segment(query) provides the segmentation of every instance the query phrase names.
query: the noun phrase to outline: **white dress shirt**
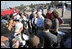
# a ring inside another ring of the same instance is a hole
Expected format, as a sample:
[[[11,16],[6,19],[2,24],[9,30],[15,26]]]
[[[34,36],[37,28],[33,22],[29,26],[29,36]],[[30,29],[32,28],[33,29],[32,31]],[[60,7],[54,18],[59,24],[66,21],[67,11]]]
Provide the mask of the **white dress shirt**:
[[[36,18],[34,23],[37,24],[37,18]],[[32,18],[32,23],[33,25],[34,18]]]

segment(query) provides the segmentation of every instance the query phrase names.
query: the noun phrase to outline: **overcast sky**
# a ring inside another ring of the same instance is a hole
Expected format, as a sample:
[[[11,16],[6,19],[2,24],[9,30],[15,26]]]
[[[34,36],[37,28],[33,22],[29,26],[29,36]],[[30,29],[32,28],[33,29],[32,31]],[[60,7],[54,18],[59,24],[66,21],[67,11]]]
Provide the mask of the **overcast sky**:
[[[18,6],[22,4],[26,5],[30,5],[31,3],[35,4],[44,3],[50,3],[52,1],[1,1],[1,9],[5,9],[6,8]]]
[[[1,9],[5,9],[11,7],[20,6],[22,4],[26,5],[30,5],[31,3],[35,4],[44,3],[42,4],[46,3],[50,3],[52,1],[1,1]]]

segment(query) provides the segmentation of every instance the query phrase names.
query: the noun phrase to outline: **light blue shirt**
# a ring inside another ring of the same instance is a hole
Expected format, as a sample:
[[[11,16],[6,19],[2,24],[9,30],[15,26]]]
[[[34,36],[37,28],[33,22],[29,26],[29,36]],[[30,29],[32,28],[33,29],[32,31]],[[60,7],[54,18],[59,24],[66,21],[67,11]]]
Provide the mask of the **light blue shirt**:
[[[3,20],[2,18],[1,23],[4,22],[2,23],[7,23],[7,22],[4,18]]]
[[[41,17],[37,19],[37,26],[39,27],[43,27],[44,17],[42,15]]]

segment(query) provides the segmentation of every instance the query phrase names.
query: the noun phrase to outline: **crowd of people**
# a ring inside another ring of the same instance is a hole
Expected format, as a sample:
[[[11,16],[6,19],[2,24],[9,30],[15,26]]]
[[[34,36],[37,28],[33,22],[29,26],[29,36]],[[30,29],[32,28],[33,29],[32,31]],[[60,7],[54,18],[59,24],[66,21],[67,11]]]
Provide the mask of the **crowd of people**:
[[[30,13],[30,16],[24,9],[23,14],[20,10],[18,13],[13,13],[13,15],[8,19],[5,17],[1,18],[1,48],[56,48],[60,46],[61,41],[58,40],[59,36],[61,38],[59,34],[58,35],[59,30],[57,29],[59,29],[59,25],[63,24],[64,22],[65,21],[61,18],[56,10],[50,11],[52,10],[48,9],[47,10],[46,16],[43,12],[43,10],[37,9],[37,10],[36,14],[33,8],[31,15]],[[68,43],[64,43],[64,47],[67,47],[65,45]],[[68,47],[70,48],[71,45],[69,43]]]

